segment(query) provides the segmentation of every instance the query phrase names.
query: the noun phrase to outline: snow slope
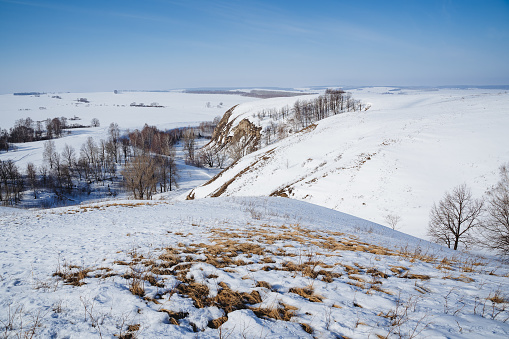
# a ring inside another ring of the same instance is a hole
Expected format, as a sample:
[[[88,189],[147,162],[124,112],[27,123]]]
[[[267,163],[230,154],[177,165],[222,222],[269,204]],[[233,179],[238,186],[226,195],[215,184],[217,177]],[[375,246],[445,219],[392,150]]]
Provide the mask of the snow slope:
[[[193,190],[190,195],[199,198],[211,196],[265,196],[284,193],[292,198],[306,201],[381,223],[387,214],[399,215],[401,219],[399,226],[403,232],[424,238],[430,209],[434,201],[438,201],[446,191],[461,183],[466,183],[472,188],[474,195],[479,196],[497,181],[498,167],[509,160],[509,132],[509,94],[503,91],[478,89],[400,90],[379,87],[352,90],[352,97],[372,105],[368,111],[345,113],[319,121],[316,128],[310,128],[244,157],[234,166],[225,171],[215,180]],[[255,103],[240,104],[235,110],[241,115],[258,110]]]
[[[509,267],[502,263],[461,254],[346,214],[296,200],[279,198],[219,198],[167,203],[125,201],[39,211],[23,211],[13,214],[4,209],[0,215],[0,331],[4,337],[21,337],[34,331],[36,336],[58,338],[111,338],[132,333],[141,338],[181,337],[192,338],[334,338],[338,337],[363,338],[387,335],[409,337],[413,334],[428,338],[506,338],[509,334],[507,303]],[[144,294],[131,294],[136,282],[141,283]],[[220,330],[212,328],[214,319],[223,323]],[[271,318],[275,309],[283,320]]]

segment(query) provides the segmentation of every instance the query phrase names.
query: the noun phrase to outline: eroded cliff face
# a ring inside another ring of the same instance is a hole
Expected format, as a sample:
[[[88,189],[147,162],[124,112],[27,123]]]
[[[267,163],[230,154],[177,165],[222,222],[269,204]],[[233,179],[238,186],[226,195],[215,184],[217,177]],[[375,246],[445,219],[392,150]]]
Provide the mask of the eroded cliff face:
[[[227,111],[225,113],[216,127],[213,133],[211,141],[208,145],[214,145],[221,148],[226,144],[226,137],[227,137],[235,119],[230,122],[230,118],[234,110],[238,105],[235,105]]]
[[[257,149],[260,142],[262,128],[255,125],[246,118],[237,123],[237,118],[231,119],[232,113],[237,106],[235,106],[226,111],[213,133],[211,140],[207,146],[215,148],[219,150],[224,149],[229,150],[235,150],[242,153],[242,155],[249,153]]]

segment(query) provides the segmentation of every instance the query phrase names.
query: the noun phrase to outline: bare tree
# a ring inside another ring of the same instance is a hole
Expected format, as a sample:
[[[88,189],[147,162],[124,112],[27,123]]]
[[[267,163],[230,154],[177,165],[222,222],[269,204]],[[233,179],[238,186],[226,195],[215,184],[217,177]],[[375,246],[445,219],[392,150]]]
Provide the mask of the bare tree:
[[[53,168],[58,156],[58,154],[56,151],[55,143],[51,140],[49,140],[44,143],[43,158],[44,162],[48,163],[51,169]]]
[[[397,228],[397,225],[401,219],[402,218],[398,215],[392,214],[387,214],[385,217],[385,222],[394,230],[398,229]]]
[[[488,248],[495,250],[504,255],[509,255],[509,163],[500,167],[500,179],[496,186],[492,190],[487,193],[488,197],[487,216],[481,229],[481,244]]]
[[[67,166],[71,169],[75,166],[76,160],[76,154],[75,149],[67,144],[65,144],[64,148],[61,155],[64,163]]]
[[[144,155],[140,155],[131,159],[131,161],[126,164],[122,173],[125,179],[124,186],[130,191],[131,191],[135,199],[151,199],[152,193],[156,190],[157,180],[156,171],[155,173],[156,167],[154,161],[150,156]]]
[[[116,164],[118,161],[118,156],[120,145],[120,131],[119,127],[117,123],[111,123],[108,130],[109,134],[109,140],[111,143],[113,147],[112,151]]]
[[[434,204],[430,212],[430,220],[428,226],[428,234],[436,243],[442,243],[457,251],[460,242],[466,245],[472,242],[471,232],[480,225],[480,217],[483,212],[484,207],[484,203],[482,199],[474,199],[469,188],[464,183],[454,188],[451,193],[447,192],[442,200],[438,204]]]
[[[91,127],[100,127],[100,124],[99,119],[95,118],[94,117],[91,121]]]
[[[27,165],[27,169],[26,169],[28,181],[30,186],[33,191],[34,195],[34,199],[37,199],[37,192],[36,188],[37,182],[37,173],[35,165],[33,163],[29,162]]]
[[[224,165],[228,159],[228,157],[227,153],[223,150],[217,150],[215,154],[217,166],[222,169]]]
[[[214,167],[214,165],[216,158],[215,153],[211,146],[206,148],[202,148],[198,153],[198,157],[202,160],[199,161],[204,164],[209,166],[210,168]]]
[[[190,128],[187,128],[183,135],[184,151],[184,152],[186,156],[186,163],[190,164],[194,164],[196,159],[195,158],[195,153],[196,145],[194,129]]]

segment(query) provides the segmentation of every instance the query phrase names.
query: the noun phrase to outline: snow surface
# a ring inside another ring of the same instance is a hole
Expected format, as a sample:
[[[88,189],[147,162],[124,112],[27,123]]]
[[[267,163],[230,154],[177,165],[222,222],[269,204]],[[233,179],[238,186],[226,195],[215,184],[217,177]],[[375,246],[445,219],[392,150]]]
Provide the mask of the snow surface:
[[[372,106],[368,111],[345,113],[319,121],[317,127],[291,136],[245,157],[213,182],[194,189],[195,199],[210,196],[235,176],[222,196],[266,196],[285,187],[291,187],[290,198],[302,200],[351,214],[383,224],[387,214],[399,215],[401,220],[398,226],[402,231],[420,237],[425,237],[429,211],[433,203],[441,199],[445,192],[465,182],[477,198],[498,181],[498,167],[509,160],[509,95],[506,91],[478,89],[403,90],[395,92],[393,88],[378,87],[352,90],[352,97]],[[267,101],[243,103],[236,108],[231,117],[241,116],[249,118],[252,112],[266,108]],[[274,103],[284,106],[285,102],[291,104],[297,98],[278,98]],[[250,169],[239,175],[246,168]]]
[[[139,338],[180,337],[216,338],[225,336],[255,338],[334,338],[340,336],[355,338],[373,337],[377,334],[408,337],[415,331],[421,338],[505,338],[509,335],[508,310],[499,311],[507,303],[495,304],[487,299],[497,295],[507,298],[509,267],[495,260],[487,260],[455,252],[349,215],[300,201],[281,198],[218,198],[167,203],[125,201],[39,211],[5,212],[0,215],[0,324],[3,336],[12,337],[29,331],[35,318],[40,319],[35,331],[39,337],[66,338],[92,338],[126,334],[128,325],[140,325],[136,333]],[[258,291],[263,302],[248,307],[268,308],[284,304],[293,307],[295,313],[290,322],[258,317],[248,308],[232,311],[220,331],[207,326],[209,321],[223,316],[223,311],[215,306],[197,308],[191,299],[175,291],[178,284],[176,266],[171,267],[174,273],[156,275],[159,288],[145,281],[145,299],[130,293],[128,280],[123,274],[150,268],[151,264],[161,262],[166,249],[185,251],[195,245],[198,250],[226,239],[260,245],[267,249],[265,254],[236,253],[246,264],[217,267],[202,260],[207,253],[181,252],[182,265],[188,263],[187,277],[209,287],[211,297],[218,294],[222,285],[240,293]],[[296,264],[317,262],[326,270],[339,274],[328,283],[321,276],[313,278],[299,271],[280,270],[290,261]],[[81,286],[70,286],[53,274],[66,269],[76,273],[80,268],[89,270]],[[313,302],[292,292],[290,288],[311,286],[321,301]],[[326,249],[321,244],[329,241],[342,241],[355,244],[349,249]],[[171,324],[167,311],[188,313],[177,325]],[[310,325],[313,335],[304,331],[300,323]],[[382,245],[388,252],[368,252]],[[391,325],[390,315],[401,321],[400,325]],[[271,287],[256,286],[259,281],[267,282]],[[416,279],[409,279],[413,274],[426,275]],[[385,278],[367,273],[382,272]],[[277,237],[291,236],[283,241]]]

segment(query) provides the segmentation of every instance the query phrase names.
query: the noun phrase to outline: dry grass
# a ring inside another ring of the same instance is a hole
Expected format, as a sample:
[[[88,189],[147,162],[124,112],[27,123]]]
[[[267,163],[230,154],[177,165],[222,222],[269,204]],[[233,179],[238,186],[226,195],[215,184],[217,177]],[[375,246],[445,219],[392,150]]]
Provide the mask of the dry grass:
[[[283,303],[279,303],[276,305],[271,307],[261,308],[263,307],[251,308],[251,309],[258,317],[263,318],[271,318],[276,320],[289,321],[295,314],[297,308],[287,305]]]
[[[179,320],[186,318],[189,314],[188,312],[176,312],[168,310],[163,308],[163,309],[158,310],[159,312],[163,312],[168,314],[169,318],[169,322],[174,325],[179,325]]]
[[[401,275],[400,278],[415,279],[425,280],[429,280],[431,277],[427,275],[413,274],[412,274],[407,271]]]
[[[462,274],[460,276],[456,276],[448,275],[443,277],[443,279],[447,279],[469,283],[474,281],[475,280]]]
[[[228,317],[226,316],[224,316],[219,318],[211,320],[208,323],[208,327],[215,329],[217,329],[218,328],[228,320]]]
[[[493,303],[498,304],[507,303],[509,302],[505,296],[503,296],[501,291],[499,290],[492,294],[490,293],[489,297],[486,299],[489,300]]]
[[[297,287],[293,287],[289,289],[289,293],[294,293],[303,297],[303,298],[307,299],[312,302],[322,302],[323,298],[321,296],[314,294],[314,289],[310,286],[309,286],[301,288]]]
[[[52,275],[58,277],[63,280],[65,284],[76,286],[81,286],[85,284],[84,279],[88,277],[88,273],[94,271],[90,268],[87,268],[74,265],[68,265],[64,263],[63,268],[58,267],[56,271]]]
[[[386,266],[384,256],[405,256],[401,263],[420,261],[438,269],[471,272],[483,263],[477,262],[461,262],[447,258],[439,260],[434,256],[419,250],[402,250],[394,252],[379,246],[367,244],[355,237],[336,232],[310,230],[296,225],[273,226],[269,225],[254,226],[249,225],[244,228],[234,228],[226,227],[209,230],[211,235],[202,243],[182,243],[161,249],[155,249],[146,257],[133,251],[127,253],[132,260],[115,261],[116,269],[125,269],[123,275],[131,292],[149,302],[160,303],[151,297],[145,295],[145,283],[164,289],[154,298],[161,299],[162,295],[176,293],[180,296],[190,298],[196,308],[216,307],[224,311],[224,316],[208,321],[208,327],[218,329],[227,321],[229,312],[249,308],[259,317],[288,321],[300,311],[296,308],[277,301],[270,307],[262,306],[262,296],[269,290],[274,294],[283,294],[280,287],[275,291],[268,282],[254,280],[260,276],[248,272],[270,271],[275,270],[291,272],[288,276],[307,278],[306,287],[291,287],[288,292],[296,294],[310,302],[323,302],[325,297],[315,294],[313,287],[328,286],[316,280],[328,283],[348,284],[354,287],[356,292],[371,294],[378,292],[390,295],[395,293],[383,288],[383,281],[393,274],[392,278],[427,280],[431,276],[411,273],[406,266]],[[255,286],[247,292],[234,291],[224,282],[217,281],[226,272],[254,281]],[[77,266],[68,266],[66,270],[76,275],[76,287],[85,279],[90,271]],[[189,314],[160,309],[168,314],[170,324],[179,325]],[[345,255],[342,251],[369,253],[369,265],[361,253],[353,254],[361,263],[341,262],[341,258],[350,258],[352,254]],[[164,291],[166,274],[178,280],[177,285],[169,291]],[[492,295],[486,300],[494,304],[508,303],[500,293]],[[458,277],[448,276],[443,278],[471,282],[471,278],[462,275]],[[302,327],[306,332],[313,333],[313,328],[303,322]],[[416,290],[422,294],[430,293],[416,284]],[[217,283],[217,294],[212,297],[209,292]],[[72,275],[60,273],[55,274],[67,280]],[[191,268],[201,265],[202,275]],[[109,268],[96,269],[110,274]],[[347,273],[348,279],[336,280]],[[418,264],[409,266],[414,270],[419,268]],[[186,236],[181,231],[173,235]],[[339,272],[335,272],[335,267],[342,267]],[[342,308],[334,303],[331,308]],[[391,261],[396,264],[399,257]],[[304,317],[312,315],[306,312]]]
[[[141,274],[138,273],[134,271],[130,278],[128,284],[129,290],[132,294],[137,296],[142,297],[145,295],[144,281],[142,278]]]
[[[267,289],[271,290],[272,288],[272,287],[268,282],[262,281],[257,281],[256,286],[257,287],[267,288]]]
[[[300,323],[301,326],[304,331],[310,334],[312,334],[314,332],[312,328],[309,324],[304,323]]]

